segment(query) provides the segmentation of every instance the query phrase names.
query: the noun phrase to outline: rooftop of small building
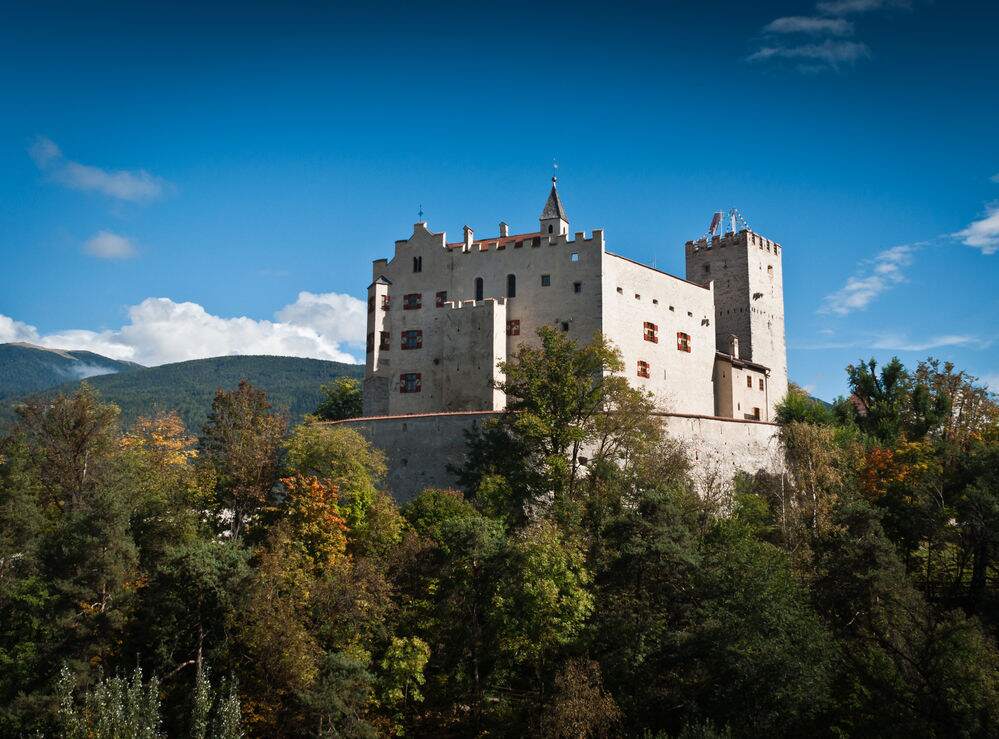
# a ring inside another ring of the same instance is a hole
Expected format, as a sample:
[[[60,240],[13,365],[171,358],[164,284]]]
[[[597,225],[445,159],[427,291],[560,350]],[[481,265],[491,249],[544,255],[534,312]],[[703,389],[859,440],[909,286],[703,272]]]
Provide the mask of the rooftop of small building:
[[[730,354],[719,351],[716,351],[716,357],[728,362],[735,367],[752,369],[763,372],[769,376],[770,368],[764,365],[747,360],[734,357]]]

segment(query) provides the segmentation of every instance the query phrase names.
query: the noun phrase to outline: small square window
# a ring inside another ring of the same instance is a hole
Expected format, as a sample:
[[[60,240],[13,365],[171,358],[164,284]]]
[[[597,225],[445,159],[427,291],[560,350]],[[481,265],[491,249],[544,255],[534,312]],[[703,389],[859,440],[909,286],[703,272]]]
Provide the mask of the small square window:
[[[412,293],[404,295],[403,306],[404,310],[409,310],[420,309],[422,306],[422,293]]]
[[[644,378],[650,378],[650,367],[648,362],[641,360],[637,361],[637,376]]]
[[[541,286],[546,287],[551,286],[551,276],[548,274],[542,274],[541,277]]]
[[[574,282],[573,285],[573,289],[574,293],[581,293],[582,286],[582,282]]]
[[[435,306],[439,308],[444,306],[447,301],[447,291],[438,291],[435,296]]]
[[[507,321],[506,334],[509,336],[520,336],[520,321],[521,320],[517,319]]]
[[[623,288],[621,287],[617,287],[616,289],[617,293],[622,294],[623,294]]]
[[[670,311],[675,311],[675,310],[674,306],[670,305],[669,308]]]
[[[693,313],[690,311],[687,312],[688,317],[692,317]]]
[[[641,299],[641,295],[635,292],[634,297],[636,300],[640,300]]]
[[[579,254],[576,252],[572,252],[570,255],[570,261],[573,262],[578,262],[579,260]]]
[[[658,299],[653,299],[652,302],[654,305],[658,305]]]
[[[564,332],[568,332],[570,327],[568,322],[561,322],[561,330]]]
[[[685,352],[691,352],[691,337],[687,334],[683,332],[677,332],[677,350]]]

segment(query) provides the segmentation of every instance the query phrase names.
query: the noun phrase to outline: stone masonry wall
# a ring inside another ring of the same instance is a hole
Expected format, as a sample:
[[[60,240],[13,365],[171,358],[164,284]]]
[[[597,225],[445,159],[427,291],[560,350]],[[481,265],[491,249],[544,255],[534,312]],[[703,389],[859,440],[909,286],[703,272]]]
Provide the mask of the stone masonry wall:
[[[496,414],[488,412],[453,413],[354,419],[340,423],[358,431],[374,446],[386,453],[388,468],[387,487],[398,502],[406,502],[428,487],[452,488],[456,482],[447,469],[448,465],[459,465],[463,459],[466,431]],[[774,424],[694,415],[663,414],[666,433],[683,444],[694,466],[694,477],[703,492],[726,485],[738,471],[754,472],[761,469],[779,472],[781,463],[776,438],[777,428]]]

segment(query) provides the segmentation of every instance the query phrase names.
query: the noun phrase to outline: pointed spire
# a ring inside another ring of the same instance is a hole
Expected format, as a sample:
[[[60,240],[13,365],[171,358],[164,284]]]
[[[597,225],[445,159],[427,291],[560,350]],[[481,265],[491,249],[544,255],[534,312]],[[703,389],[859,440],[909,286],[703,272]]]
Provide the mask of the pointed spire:
[[[557,177],[553,176],[551,190],[548,199],[540,216],[540,220],[555,218],[568,221],[568,219],[557,191]]]

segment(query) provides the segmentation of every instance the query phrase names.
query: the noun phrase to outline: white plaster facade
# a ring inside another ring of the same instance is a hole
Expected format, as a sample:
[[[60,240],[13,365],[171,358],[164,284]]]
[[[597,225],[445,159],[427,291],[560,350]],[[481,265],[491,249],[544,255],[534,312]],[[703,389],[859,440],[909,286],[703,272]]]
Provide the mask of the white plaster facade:
[[[416,223],[411,237],[396,242],[393,258],[375,260],[368,295],[368,340],[364,387],[364,416],[389,416],[464,411],[497,411],[505,407],[505,397],[493,386],[500,377],[497,366],[523,342],[536,341],[537,328],[547,325],[563,331],[582,344],[601,332],[622,352],[626,375],[635,386],[650,390],[662,412],[768,421],[787,388],[780,245],[747,230],[686,244],[686,280],[607,251],[602,229],[569,235],[569,223],[554,182],[536,231],[511,235],[503,222],[496,237],[478,238],[466,225],[462,241],[449,243],[444,233],[432,233],[425,222]],[[732,336],[743,351],[732,350]]]

